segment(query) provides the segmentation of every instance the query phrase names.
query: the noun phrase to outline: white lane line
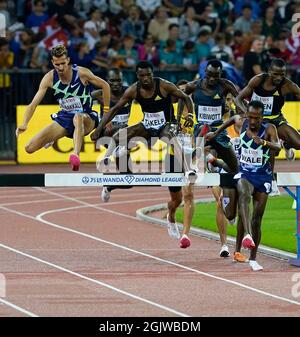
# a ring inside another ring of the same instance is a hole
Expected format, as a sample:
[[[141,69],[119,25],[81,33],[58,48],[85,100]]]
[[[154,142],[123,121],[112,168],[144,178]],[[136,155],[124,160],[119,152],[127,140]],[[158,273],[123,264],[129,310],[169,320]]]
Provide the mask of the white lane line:
[[[89,277],[83,275],[66,268],[39,258],[16,249],[0,243],[0,247],[6,249],[15,253],[31,259],[49,266],[51,267],[72,275],[77,277],[104,287],[139,301],[149,304],[162,310],[164,310],[176,315],[183,317],[189,317],[189,315],[152,301],[138,296],[120,289],[112,286],[108,284]]]
[[[0,298],[0,302],[18,311],[22,312],[22,313],[27,315],[31,317],[40,317],[35,314],[12,303],[8,301],[3,299],[4,298]]]
[[[108,241],[92,235],[76,230],[63,226],[53,223],[42,218],[44,215],[58,212],[71,209],[82,208],[87,207],[85,204],[80,206],[76,206],[65,208],[44,212],[40,214],[35,217],[25,214],[21,212],[15,211],[5,207],[1,207],[10,212],[39,221],[45,224],[55,228],[70,232],[74,234],[78,235],[103,243],[110,245],[114,247],[128,251],[132,253],[146,257],[160,262],[164,263],[186,270],[193,272],[200,275],[204,276],[227,283],[249,290],[253,292],[261,294],[268,297],[300,306],[300,302],[296,301],[267,292],[244,284],[239,282],[220,277],[192,268],[185,266],[169,260],[164,259],[142,252],[127,247],[113,242],[112,241]],[[123,217],[125,214],[119,213],[118,215]],[[134,220],[139,221],[138,218]],[[92,207],[96,207],[92,205]]]
[[[0,204],[0,206],[7,206],[20,205],[24,205],[34,203],[53,202],[57,201],[61,201],[62,198],[60,196],[59,198],[51,199],[42,199],[30,201],[21,201],[9,203],[6,203]],[[105,203],[105,205],[124,204],[129,203],[136,202],[136,200],[132,201],[133,200],[129,200],[125,201],[117,201]],[[77,198],[79,198],[84,200],[93,199],[99,199],[99,197],[97,196],[89,196],[81,197],[81,196]],[[154,199],[152,198],[150,199],[139,199],[139,201],[151,201]],[[166,198],[157,198],[154,200],[166,200]],[[141,194],[139,195],[145,196],[145,193]],[[102,203],[97,205],[103,205],[103,202],[100,202]],[[135,194],[136,197],[139,194]],[[148,192],[147,195],[148,197]]]

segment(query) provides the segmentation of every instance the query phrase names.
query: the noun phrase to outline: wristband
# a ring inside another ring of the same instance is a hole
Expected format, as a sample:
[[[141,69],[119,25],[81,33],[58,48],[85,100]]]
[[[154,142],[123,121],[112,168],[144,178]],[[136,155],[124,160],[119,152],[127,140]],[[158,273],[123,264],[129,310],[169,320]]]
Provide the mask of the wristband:
[[[108,106],[103,106],[103,112],[105,113],[109,111],[110,107]]]
[[[263,147],[267,145],[267,141],[265,140],[264,139],[262,145]]]

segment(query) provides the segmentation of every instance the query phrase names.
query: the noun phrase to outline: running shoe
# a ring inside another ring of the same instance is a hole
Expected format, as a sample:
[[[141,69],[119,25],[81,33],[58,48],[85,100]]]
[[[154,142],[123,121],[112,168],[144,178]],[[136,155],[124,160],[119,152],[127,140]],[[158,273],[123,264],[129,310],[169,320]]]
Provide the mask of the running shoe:
[[[293,161],[295,158],[295,153],[293,149],[294,148],[291,148],[287,149],[284,145],[285,142],[282,142],[282,148],[283,148],[285,152],[285,156],[288,161]]]
[[[224,244],[225,245],[222,245],[219,255],[221,256],[219,257],[225,257],[223,258],[228,257],[230,256],[230,255],[229,251],[228,246]]]
[[[248,262],[248,261],[247,257],[242,254],[239,252],[235,252],[234,255],[234,261],[244,263],[244,262]]]
[[[245,248],[251,249],[255,248],[255,244],[250,234],[248,234],[243,238],[242,242],[242,246]]]
[[[75,154],[71,154],[69,158],[69,161],[71,165],[72,170],[74,171],[78,171],[79,169],[80,164],[80,160],[78,156]]]
[[[180,234],[177,224],[175,222],[171,222],[169,219],[169,214],[167,214],[167,225],[168,233],[171,238],[178,239],[180,238]]]
[[[191,245],[191,241],[190,240],[186,234],[183,234],[180,240],[180,248],[187,248]]]
[[[253,271],[258,271],[263,270],[263,267],[262,266],[258,264],[256,260],[251,260],[250,259],[249,264]]]
[[[101,193],[101,198],[103,202],[108,202],[110,198],[110,192],[107,187],[104,186]]]
[[[273,180],[272,183],[271,189],[272,189],[270,193],[269,194],[270,197],[277,196],[279,196],[281,194],[277,185],[277,184],[276,180]]]

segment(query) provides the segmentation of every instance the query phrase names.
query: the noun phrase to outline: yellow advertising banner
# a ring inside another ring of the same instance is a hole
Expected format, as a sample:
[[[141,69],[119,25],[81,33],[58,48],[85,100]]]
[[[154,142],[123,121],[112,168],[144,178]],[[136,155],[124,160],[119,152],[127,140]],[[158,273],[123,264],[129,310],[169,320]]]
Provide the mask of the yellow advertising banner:
[[[27,130],[18,137],[17,142],[17,162],[22,164],[41,163],[67,163],[69,159],[69,154],[73,153],[73,140],[65,137],[57,141],[53,146],[46,149],[42,149],[32,154],[28,154],[25,150],[25,146],[30,140],[34,136],[43,129],[43,128],[52,123],[51,114],[59,111],[59,107],[55,105],[39,105],[36,110],[33,117],[30,122]],[[134,162],[147,161],[161,161],[164,157],[168,148],[165,143],[158,141],[150,151],[143,143],[138,143],[138,146],[131,150],[131,157]],[[106,149],[103,147],[96,149],[95,143],[91,140],[89,135],[84,138],[84,142],[81,154],[80,155],[81,162],[90,163],[94,163],[103,157]],[[136,104],[132,104],[129,122],[129,126],[135,124],[141,121],[143,116],[140,105]],[[17,106],[17,126],[21,125],[25,111],[26,106]],[[92,108],[96,111],[99,111],[99,105],[96,105]]]
[[[38,106],[26,132],[20,135],[17,140],[17,159],[18,163],[64,163],[68,162],[69,156],[73,150],[73,140],[65,137],[54,144],[54,146],[47,149],[42,149],[32,154],[28,154],[25,150],[25,146],[31,138],[52,122],[50,115],[58,111],[60,107],[53,105],[42,105]],[[131,155],[132,160],[136,162],[143,161],[159,161],[164,158],[167,148],[165,143],[158,141],[151,151],[140,142],[137,147],[132,150]],[[94,162],[98,159],[103,157],[106,149],[102,147],[98,151],[95,147],[95,143],[91,141],[89,135],[84,138],[83,148],[81,154],[81,161],[87,163]],[[286,102],[283,108],[283,112],[290,125],[294,126],[299,132],[300,128],[300,102]],[[131,110],[129,125],[136,124],[142,120],[142,112],[139,104],[133,104]],[[26,106],[17,106],[17,125],[19,126],[22,122]],[[277,158],[283,159],[286,158],[282,150]],[[300,158],[300,151],[296,151],[296,158]],[[94,110],[99,112],[99,105],[95,105]]]

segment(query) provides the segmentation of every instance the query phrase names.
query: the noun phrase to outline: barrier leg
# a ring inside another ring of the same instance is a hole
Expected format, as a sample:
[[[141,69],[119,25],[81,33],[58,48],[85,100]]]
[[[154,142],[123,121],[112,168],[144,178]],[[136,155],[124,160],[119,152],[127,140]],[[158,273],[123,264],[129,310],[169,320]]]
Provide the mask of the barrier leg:
[[[297,248],[297,257],[296,259],[292,259],[292,258],[289,260],[290,264],[294,266],[300,267],[300,186],[297,186],[296,189],[296,230]]]

